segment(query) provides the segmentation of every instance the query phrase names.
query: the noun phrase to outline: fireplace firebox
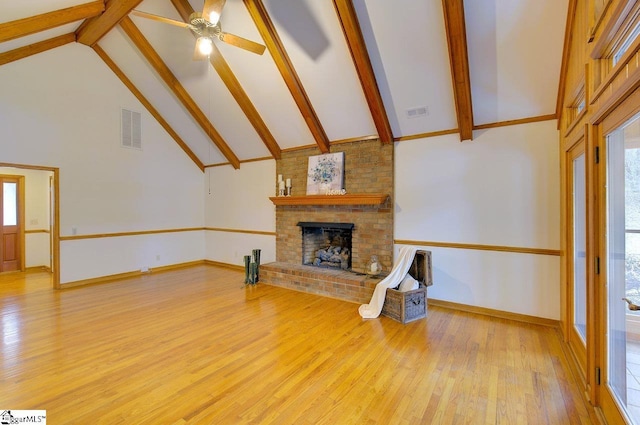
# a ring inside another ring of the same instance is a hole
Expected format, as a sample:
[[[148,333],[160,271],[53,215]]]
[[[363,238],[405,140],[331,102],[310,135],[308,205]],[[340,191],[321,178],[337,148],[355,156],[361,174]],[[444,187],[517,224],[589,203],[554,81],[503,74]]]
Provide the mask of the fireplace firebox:
[[[354,227],[354,223],[299,222],[297,225],[301,227],[302,235],[302,264],[320,267],[349,270],[352,268],[352,235]]]

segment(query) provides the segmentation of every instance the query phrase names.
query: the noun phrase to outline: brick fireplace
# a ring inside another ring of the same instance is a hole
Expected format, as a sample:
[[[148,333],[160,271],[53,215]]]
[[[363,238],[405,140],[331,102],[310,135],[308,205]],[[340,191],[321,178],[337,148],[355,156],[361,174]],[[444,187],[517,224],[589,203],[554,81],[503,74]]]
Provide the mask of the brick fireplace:
[[[345,196],[344,201],[351,195],[382,194],[386,195],[380,203],[363,205],[356,199],[341,205],[303,203],[276,206],[276,263],[261,265],[261,280],[267,283],[359,302],[368,301],[375,285],[373,279],[347,271],[337,270],[325,270],[303,265],[302,231],[299,222],[311,222],[353,223],[351,255],[351,267],[355,273],[364,270],[372,255],[376,255],[385,269],[390,270],[393,259],[393,144],[381,144],[378,139],[345,143],[332,144],[330,153],[345,152],[345,183],[346,195],[332,195],[336,197]],[[316,148],[282,152],[282,158],[276,162],[276,174],[282,174],[285,179],[290,177],[292,184],[292,198],[306,197],[306,189],[308,156],[321,154]],[[274,197],[276,194],[276,181],[274,177]],[[301,279],[300,275],[307,275],[308,279]],[[360,288],[350,288],[349,285],[355,285]],[[326,285],[331,281],[335,285]]]

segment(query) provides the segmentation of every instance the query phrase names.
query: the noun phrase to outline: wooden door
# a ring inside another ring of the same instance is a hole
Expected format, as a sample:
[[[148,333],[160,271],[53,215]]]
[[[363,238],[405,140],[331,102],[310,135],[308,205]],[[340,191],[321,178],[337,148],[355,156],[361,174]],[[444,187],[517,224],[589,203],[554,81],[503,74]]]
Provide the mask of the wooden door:
[[[602,378],[597,393],[598,403],[608,424],[640,424],[640,394],[637,389],[638,370],[637,360],[640,349],[640,311],[633,309],[640,303],[640,217],[640,90],[637,90],[604,120],[597,130],[600,143],[600,154],[598,186],[599,231],[598,252],[600,268],[597,282],[599,305],[597,321],[600,325],[600,343],[596,364],[601,372]]]
[[[24,270],[24,232],[23,222],[24,218],[23,205],[23,183],[24,178],[20,176],[0,176],[0,272]]]

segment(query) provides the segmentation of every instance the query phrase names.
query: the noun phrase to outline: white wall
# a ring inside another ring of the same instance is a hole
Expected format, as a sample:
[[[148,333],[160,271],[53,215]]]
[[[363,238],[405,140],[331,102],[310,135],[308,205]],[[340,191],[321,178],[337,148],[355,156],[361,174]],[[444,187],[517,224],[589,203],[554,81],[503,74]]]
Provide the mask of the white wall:
[[[203,174],[94,52],[88,47],[74,43],[0,67],[0,127],[4,133],[0,142],[1,162],[60,167],[60,236],[166,229],[202,227],[204,222]],[[148,265],[152,259],[155,266],[204,259],[204,231],[183,234],[144,235],[122,238],[105,238],[61,242],[61,283],[136,270]],[[120,107],[142,112],[143,151],[120,148]],[[116,254],[130,253],[126,260]]]
[[[267,232],[275,232],[275,206],[268,198],[274,196],[276,183],[275,170],[275,160],[243,163],[237,171],[230,166],[208,168],[206,172],[204,194],[206,209],[205,226],[209,228]],[[243,255],[250,255],[253,249],[261,249],[261,263],[275,262],[275,236],[221,231],[208,231],[206,237],[206,259],[230,264],[243,265]]]
[[[20,175],[25,177],[25,221],[24,225],[25,231],[49,231],[50,224],[49,215],[49,178],[53,173],[48,171],[21,169],[10,167],[0,167],[0,174],[9,175]],[[50,233],[37,232],[39,233],[25,233],[25,266],[28,267],[50,266]]]
[[[559,250],[559,181],[558,136],[555,120],[473,132],[474,140],[461,143],[457,135],[445,136],[397,143],[395,161],[395,239],[536,248]],[[464,304],[559,320],[560,309],[559,302],[560,289],[559,256],[427,247],[423,246],[433,252],[434,284],[429,290],[429,297]]]
[[[255,248],[262,248],[262,262],[275,261],[275,236],[254,234],[250,231],[275,232],[275,208],[267,197],[275,195],[275,161],[244,162],[239,171],[227,166],[209,168],[204,175],[91,50],[80,44],[72,44],[0,67],[0,126],[4,135],[0,141],[1,162],[60,167],[61,236],[163,229],[202,227],[242,230],[250,232],[201,231],[66,241],[61,242],[61,283],[202,259],[242,265],[242,257]],[[399,239],[559,249],[559,169],[555,120],[474,132],[475,141],[460,143],[456,135],[397,143],[395,157],[395,239]],[[429,297],[465,304],[555,319],[559,318],[559,257],[552,256],[424,247],[434,252],[434,286],[429,289]],[[143,151],[120,148],[120,107],[141,111],[143,119]]]

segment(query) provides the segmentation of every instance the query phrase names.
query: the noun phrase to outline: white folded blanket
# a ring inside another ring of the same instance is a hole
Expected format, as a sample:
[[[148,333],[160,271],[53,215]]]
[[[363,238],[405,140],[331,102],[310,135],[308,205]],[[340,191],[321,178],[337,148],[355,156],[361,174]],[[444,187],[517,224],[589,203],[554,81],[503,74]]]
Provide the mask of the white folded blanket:
[[[405,277],[410,268],[416,253],[418,247],[404,246],[400,248],[398,257],[394,266],[390,274],[384,279],[377,284],[369,304],[364,304],[359,307],[359,313],[362,318],[376,318],[380,315],[386,295],[387,288],[393,288],[399,285]]]

